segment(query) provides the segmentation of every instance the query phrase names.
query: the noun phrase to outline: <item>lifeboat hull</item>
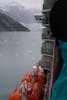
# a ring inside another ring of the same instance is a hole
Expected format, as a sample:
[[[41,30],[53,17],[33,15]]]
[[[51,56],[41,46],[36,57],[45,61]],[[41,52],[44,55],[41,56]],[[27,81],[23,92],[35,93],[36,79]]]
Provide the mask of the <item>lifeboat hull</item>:
[[[41,73],[39,74],[38,72],[36,73],[36,81],[32,83],[31,81],[31,72],[28,73],[22,78],[20,85],[17,87],[17,89],[14,90],[10,96],[9,100],[43,100],[43,97],[44,97],[44,90],[43,87],[44,87],[44,73]],[[22,90],[21,87],[24,81],[26,81],[28,85],[28,88],[25,95]],[[26,99],[24,99],[24,96],[26,96]],[[27,95],[26,95],[27,94]]]

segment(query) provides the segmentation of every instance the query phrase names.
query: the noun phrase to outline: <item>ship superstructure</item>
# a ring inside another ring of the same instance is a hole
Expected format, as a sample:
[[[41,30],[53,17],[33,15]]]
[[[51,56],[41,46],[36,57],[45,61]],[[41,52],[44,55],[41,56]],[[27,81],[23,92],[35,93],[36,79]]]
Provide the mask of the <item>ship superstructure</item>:
[[[56,0],[44,0],[43,3],[43,12],[42,10],[43,15],[43,19],[42,24],[44,27],[42,33],[42,43],[41,54],[42,52],[41,64],[43,67],[45,71],[46,69],[50,71],[50,74],[47,75],[47,80],[46,85],[44,89],[45,91],[45,95],[44,100],[50,100],[51,95],[51,91],[53,79],[53,72],[55,64],[55,60],[54,62],[55,58],[55,38],[52,38],[51,35],[52,34],[50,29],[49,20],[49,16],[51,9],[53,5]]]

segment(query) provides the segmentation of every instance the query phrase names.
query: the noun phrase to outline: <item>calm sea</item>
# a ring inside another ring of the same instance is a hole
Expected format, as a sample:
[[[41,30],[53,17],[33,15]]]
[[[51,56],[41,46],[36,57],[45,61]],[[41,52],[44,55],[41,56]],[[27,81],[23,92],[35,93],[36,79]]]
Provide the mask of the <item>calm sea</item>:
[[[0,32],[0,100],[9,100],[9,97],[11,93],[18,85],[20,81],[25,74],[32,69],[32,66],[36,64],[36,63],[39,59],[41,55],[41,44],[42,42],[41,37],[42,31],[40,30],[36,32],[35,31],[27,32]]]

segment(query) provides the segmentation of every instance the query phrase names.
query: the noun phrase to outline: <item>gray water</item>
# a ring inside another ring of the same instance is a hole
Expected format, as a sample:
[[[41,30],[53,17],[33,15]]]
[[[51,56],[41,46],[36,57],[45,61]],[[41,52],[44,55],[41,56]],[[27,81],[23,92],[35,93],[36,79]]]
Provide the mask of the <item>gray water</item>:
[[[41,31],[39,32],[0,32],[0,100],[9,100],[9,97],[11,93],[18,85],[20,81],[25,74],[32,69],[32,66],[35,65],[38,60],[39,60],[41,54],[40,50],[41,52]]]

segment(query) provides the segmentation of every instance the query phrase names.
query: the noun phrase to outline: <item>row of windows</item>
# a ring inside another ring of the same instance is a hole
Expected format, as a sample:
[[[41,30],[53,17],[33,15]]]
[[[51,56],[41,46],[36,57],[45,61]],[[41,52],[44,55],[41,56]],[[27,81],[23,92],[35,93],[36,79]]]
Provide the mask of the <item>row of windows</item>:
[[[35,17],[36,20],[43,20],[43,16],[37,15]]]

